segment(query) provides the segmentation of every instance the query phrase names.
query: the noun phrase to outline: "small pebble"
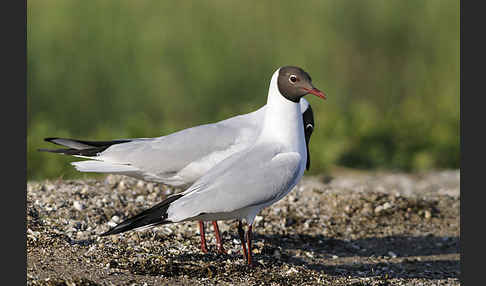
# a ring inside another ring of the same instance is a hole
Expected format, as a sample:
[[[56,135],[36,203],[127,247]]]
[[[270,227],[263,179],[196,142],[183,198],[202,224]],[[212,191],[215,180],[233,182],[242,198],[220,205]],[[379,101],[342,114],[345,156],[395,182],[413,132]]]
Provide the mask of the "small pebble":
[[[389,251],[388,254],[390,257],[395,258],[397,257],[397,254],[391,251]]]
[[[256,216],[254,220],[254,224],[256,225],[260,225],[260,222],[262,222],[263,218],[262,216]]]
[[[383,210],[384,210],[388,209],[392,207],[392,204],[388,202],[387,202],[383,204]]]
[[[153,183],[147,183],[146,188],[149,192],[152,192],[154,188],[154,187]]]
[[[81,211],[85,208],[84,207],[83,204],[78,201],[74,201],[73,204],[73,206],[76,210]]]
[[[135,201],[138,203],[140,203],[144,201],[145,199],[146,198],[142,195],[141,195],[137,196],[137,197]]]
[[[97,200],[95,203],[96,207],[101,208],[103,207],[103,202],[101,200]]]
[[[289,275],[293,274],[298,273],[298,270],[293,267],[291,267],[287,272],[286,270],[286,274]]]
[[[123,180],[119,182],[117,186],[118,189],[121,190],[121,191],[126,189],[126,185],[124,181]]]
[[[120,220],[119,216],[115,215],[113,216],[112,216],[111,220],[116,223],[118,223]]]
[[[55,188],[56,187],[52,184],[45,184],[47,185],[43,185],[42,189],[45,191],[50,192],[54,190]]]

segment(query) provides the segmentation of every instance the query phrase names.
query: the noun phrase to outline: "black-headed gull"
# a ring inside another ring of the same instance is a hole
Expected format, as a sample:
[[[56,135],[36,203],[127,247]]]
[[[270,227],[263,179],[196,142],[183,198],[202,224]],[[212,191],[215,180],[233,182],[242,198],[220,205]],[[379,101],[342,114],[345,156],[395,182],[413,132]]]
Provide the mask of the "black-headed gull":
[[[307,155],[302,116],[299,102],[302,97],[310,93],[326,100],[324,93],[314,87],[308,74],[299,67],[286,66],[278,69],[274,73],[271,79],[262,129],[252,146],[242,151],[232,154],[212,168],[183,192],[173,195],[156,205],[124,221],[103,234],[103,236],[121,233],[130,230],[140,230],[164,224],[195,220],[210,221],[239,219],[238,230],[242,244],[243,251],[249,265],[252,265],[252,225],[257,214],[264,208],[282,199],[301,179],[306,167]],[[242,220],[246,221],[248,228],[246,235],[246,246],[242,224]]]
[[[201,125],[156,138],[145,138],[121,139],[106,141],[92,141],[62,138],[45,138],[46,141],[67,147],[69,149],[39,149],[43,151],[66,154],[91,159],[90,161],[72,162],[76,169],[82,172],[92,172],[121,174],[153,182],[161,183],[175,187],[186,187],[192,184],[210,169],[228,156],[252,146],[261,130],[266,105],[255,111],[214,123]],[[313,110],[303,97],[300,102],[304,126],[308,159],[307,160],[307,169],[310,167],[310,162],[308,146],[314,126]],[[217,222],[212,221],[219,252],[225,253],[222,243]],[[201,250],[207,254],[204,224],[199,220],[199,225],[201,240]]]

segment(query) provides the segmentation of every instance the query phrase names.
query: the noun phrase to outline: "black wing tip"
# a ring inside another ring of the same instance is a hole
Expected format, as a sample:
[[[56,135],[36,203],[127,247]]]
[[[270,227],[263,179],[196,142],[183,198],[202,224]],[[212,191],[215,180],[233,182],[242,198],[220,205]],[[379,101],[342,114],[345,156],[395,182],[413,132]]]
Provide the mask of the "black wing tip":
[[[47,152],[56,153],[65,154],[65,151],[69,149],[52,149],[40,148],[36,150],[40,152]],[[43,141],[47,142],[62,146],[62,145],[55,142],[54,141],[54,140],[61,139],[63,138],[57,137],[48,137],[43,139],[45,140]]]
[[[52,141],[59,139],[63,139],[62,138],[56,137],[46,137],[48,138],[44,138],[44,141],[56,144],[55,142]]]
[[[107,231],[99,235],[102,237],[110,235],[118,234],[135,228],[140,227],[140,221],[134,217],[135,218],[130,218],[123,222],[113,227]]]
[[[171,223],[171,221],[167,220],[167,210],[171,203],[183,196],[182,194],[174,194],[158,204],[150,208],[145,210],[138,214],[122,222],[106,232],[100,234],[101,237],[116,234],[135,229],[147,226],[154,226]]]
[[[118,234],[128,231],[137,229],[142,227],[155,226],[162,224],[166,224],[171,222],[165,220],[165,219],[161,218],[160,221],[152,221],[151,223],[147,223],[142,220],[142,219],[134,217],[127,220],[99,235],[101,237]]]
[[[44,141],[52,143],[63,146],[65,146],[64,144],[60,144],[53,141],[61,139],[62,140],[71,141],[87,145],[91,147],[109,147],[109,146],[117,144],[130,142],[134,140],[135,139],[117,139],[105,141],[96,141],[84,140],[68,138],[54,137],[46,137],[48,138],[44,138]]]

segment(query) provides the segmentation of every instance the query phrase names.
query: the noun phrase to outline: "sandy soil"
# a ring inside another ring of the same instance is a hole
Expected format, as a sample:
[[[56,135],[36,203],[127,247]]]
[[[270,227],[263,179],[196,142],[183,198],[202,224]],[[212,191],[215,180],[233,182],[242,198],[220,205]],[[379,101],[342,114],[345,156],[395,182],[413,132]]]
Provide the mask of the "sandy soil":
[[[243,262],[235,221],[220,222],[220,228],[228,254],[217,254],[215,239],[210,224],[206,228],[210,253],[204,255],[200,250],[197,223],[191,222],[169,225],[140,232],[132,232],[106,237],[97,236],[112,225],[153,205],[175,190],[122,176],[108,176],[100,179],[29,182],[27,186],[27,285],[288,285],[460,285],[460,226],[459,222],[460,196],[460,176],[458,170],[416,174],[359,172],[350,170],[339,170],[329,174],[304,178],[289,195],[276,204],[262,211],[256,220],[254,228],[254,257],[257,267],[250,268]]]

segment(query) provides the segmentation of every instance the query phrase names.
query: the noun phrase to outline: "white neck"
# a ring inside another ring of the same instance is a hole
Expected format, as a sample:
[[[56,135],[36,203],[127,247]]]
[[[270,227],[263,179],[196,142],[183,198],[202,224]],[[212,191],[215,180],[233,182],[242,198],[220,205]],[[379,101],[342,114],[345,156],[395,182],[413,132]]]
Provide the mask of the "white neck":
[[[305,157],[305,139],[303,127],[302,113],[300,104],[291,101],[282,96],[278,88],[277,81],[279,72],[279,68],[273,75],[270,83],[263,127],[260,137],[260,141],[268,141],[277,142],[289,148],[287,151],[302,152]]]
[[[300,100],[300,105],[302,114],[308,109],[309,105],[310,105],[306,99],[302,97]]]

